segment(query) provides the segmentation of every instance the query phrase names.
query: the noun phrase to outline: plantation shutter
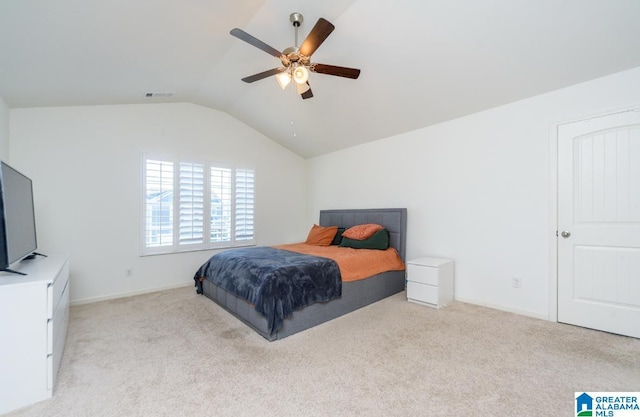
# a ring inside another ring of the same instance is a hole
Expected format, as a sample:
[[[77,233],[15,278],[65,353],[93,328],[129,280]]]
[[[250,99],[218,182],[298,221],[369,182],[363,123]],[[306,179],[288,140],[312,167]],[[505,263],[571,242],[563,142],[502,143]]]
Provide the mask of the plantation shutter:
[[[174,172],[173,163],[168,161],[154,160],[148,159],[146,161],[144,174],[145,188],[145,247],[156,247],[173,246],[173,182]]]
[[[235,236],[236,240],[254,240],[254,171],[245,169],[236,169],[236,179],[235,210],[236,214],[235,225]]]
[[[227,168],[212,167],[210,174],[211,201],[210,216],[210,243],[231,242],[232,204],[231,193],[232,187],[231,176],[232,170]]]
[[[251,169],[241,169],[231,165],[220,166],[214,163],[202,161],[181,161],[175,158],[157,155],[143,154],[142,168],[142,186],[140,255],[158,254],[254,245],[255,241],[255,171]]]
[[[204,233],[204,165],[195,163],[180,163],[179,168],[179,218],[178,225],[180,245],[191,244],[199,244],[203,243]]]

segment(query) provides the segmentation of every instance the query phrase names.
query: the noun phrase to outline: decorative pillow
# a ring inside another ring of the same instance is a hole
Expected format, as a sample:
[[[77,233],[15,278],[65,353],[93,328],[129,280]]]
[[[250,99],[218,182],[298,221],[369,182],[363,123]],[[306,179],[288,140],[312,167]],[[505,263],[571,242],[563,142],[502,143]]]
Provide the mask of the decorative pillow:
[[[305,243],[311,245],[325,246],[329,246],[332,242],[337,232],[338,227],[334,226],[324,227],[314,224],[309,232]]]
[[[376,224],[360,224],[347,229],[343,234],[343,238],[344,237],[355,240],[363,240],[371,238],[375,233],[383,229],[383,226]]]
[[[363,240],[357,240],[348,238],[343,235],[342,241],[339,246],[343,247],[347,247],[359,249],[373,249],[386,250],[389,246],[389,235],[387,229],[383,229],[374,233],[370,238]]]
[[[331,245],[338,245],[340,244],[342,240],[342,236],[346,228],[342,227],[338,227],[337,232],[332,242],[331,241]]]

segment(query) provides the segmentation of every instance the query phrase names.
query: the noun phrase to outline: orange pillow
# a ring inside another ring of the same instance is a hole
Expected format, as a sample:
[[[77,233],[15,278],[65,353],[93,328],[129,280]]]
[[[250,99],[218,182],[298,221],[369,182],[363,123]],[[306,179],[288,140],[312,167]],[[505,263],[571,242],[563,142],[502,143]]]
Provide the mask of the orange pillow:
[[[337,232],[338,228],[337,226],[324,227],[320,226],[314,224],[309,233],[305,243],[311,245],[325,246],[329,246],[333,240]]]
[[[365,240],[370,238],[377,232],[383,229],[383,226],[376,224],[360,224],[362,225],[357,225],[345,230],[342,236],[354,240]]]

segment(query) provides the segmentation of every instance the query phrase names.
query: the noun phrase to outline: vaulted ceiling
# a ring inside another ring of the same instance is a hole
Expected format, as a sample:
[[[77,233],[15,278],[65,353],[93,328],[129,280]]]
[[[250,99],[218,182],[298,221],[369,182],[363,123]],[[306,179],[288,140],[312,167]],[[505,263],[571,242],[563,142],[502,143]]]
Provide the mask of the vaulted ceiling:
[[[640,0],[394,0],[331,0],[315,1],[265,0],[1,0],[0,5],[0,95],[10,108],[166,102],[190,102],[224,111],[304,157],[311,157],[416,129],[634,67],[640,66]],[[239,79],[280,65],[276,58],[228,34],[236,26],[279,50],[295,45],[294,29],[289,20],[291,12],[301,12],[305,18],[300,30],[300,44],[321,16],[337,27],[314,54],[312,62],[359,68],[363,71],[357,80],[312,73],[309,80],[315,97],[303,101],[291,86],[281,91],[273,76],[248,85]]]

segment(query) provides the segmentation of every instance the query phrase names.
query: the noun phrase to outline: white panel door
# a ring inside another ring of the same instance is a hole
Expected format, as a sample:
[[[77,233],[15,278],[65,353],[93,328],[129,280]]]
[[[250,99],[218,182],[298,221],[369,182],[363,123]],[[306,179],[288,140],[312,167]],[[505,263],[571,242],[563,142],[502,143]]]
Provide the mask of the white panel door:
[[[559,126],[558,135],[558,321],[619,334],[640,338],[640,110],[623,112]]]

